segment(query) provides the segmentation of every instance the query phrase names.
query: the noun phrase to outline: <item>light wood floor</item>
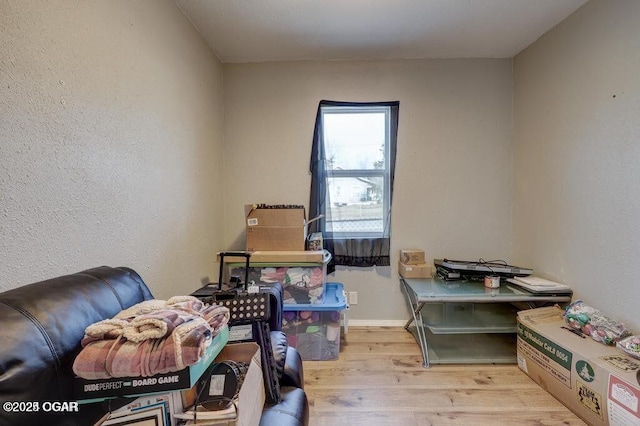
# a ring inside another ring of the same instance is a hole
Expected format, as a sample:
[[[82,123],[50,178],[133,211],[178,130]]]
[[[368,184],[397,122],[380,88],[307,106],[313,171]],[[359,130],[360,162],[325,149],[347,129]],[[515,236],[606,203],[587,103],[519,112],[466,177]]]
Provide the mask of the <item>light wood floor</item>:
[[[401,327],[349,327],[348,334],[342,339],[339,359],[335,361],[304,361],[305,388],[310,404],[310,426],[361,425],[365,426],[482,425],[585,425],[585,423],[535,383],[515,365],[434,365],[428,369],[423,368],[419,346],[410,334]]]

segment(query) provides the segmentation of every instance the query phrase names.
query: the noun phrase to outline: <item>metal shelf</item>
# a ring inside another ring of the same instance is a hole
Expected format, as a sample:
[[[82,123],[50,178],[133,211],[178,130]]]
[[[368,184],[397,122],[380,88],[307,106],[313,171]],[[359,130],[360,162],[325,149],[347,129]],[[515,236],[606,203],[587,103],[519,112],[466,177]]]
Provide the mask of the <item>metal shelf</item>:
[[[517,311],[553,303],[570,302],[572,294],[536,294],[514,286],[502,285],[496,289],[486,289],[482,283],[465,281],[446,282],[438,279],[408,279],[400,278],[401,283],[412,315],[404,327],[413,334],[421,348],[425,367],[429,367],[432,363],[516,363],[516,345]]]
[[[516,333],[516,318],[517,308],[507,303],[497,304],[453,303],[438,303],[434,304],[425,304],[422,311],[423,325],[435,334],[508,333]]]
[[[511,333],[501,334],[434,334],[425,329],[427,339],[429,343],[428,347],[429,359],[432,364],[513,364],[517,362],[516,335]],[[418,339],[417,328],[412,326],[407,329]]]

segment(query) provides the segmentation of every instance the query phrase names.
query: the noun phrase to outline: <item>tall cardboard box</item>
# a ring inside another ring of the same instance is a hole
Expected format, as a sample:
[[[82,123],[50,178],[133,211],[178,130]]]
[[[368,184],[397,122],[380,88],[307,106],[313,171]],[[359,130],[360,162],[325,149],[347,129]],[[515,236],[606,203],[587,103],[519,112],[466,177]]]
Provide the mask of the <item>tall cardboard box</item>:
[[[246,241],[246,251],[305,251],[307,224],[304,207],[286,208],[274,208],[270,206],[263,208],[253,204],[245,205]]]
[[[624,354],[620,349],[597,342],[590,337],[568,329],[562,317],[563,310],[558,307],[545,307],[518,312],[517,339],[517,357],[519,367],[537,383],[591,426],[618,425],[640,425],[640,387],[637,376],[640,366],[640,361]]]

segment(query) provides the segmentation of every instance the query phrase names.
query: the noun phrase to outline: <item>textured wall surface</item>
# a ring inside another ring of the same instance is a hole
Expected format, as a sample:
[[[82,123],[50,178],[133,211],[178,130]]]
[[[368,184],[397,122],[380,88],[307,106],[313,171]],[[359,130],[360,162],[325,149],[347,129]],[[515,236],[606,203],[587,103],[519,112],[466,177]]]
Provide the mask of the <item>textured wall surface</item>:
[[[640,271],[640,140],[640,34],[638,30],[640,2],[633,0],[591,1],[517,57],[514,63],[514,123],[514,256],[517,261],[530,265],[541,275],[571,285],[575,290],[575,296],[639,331]]]
[[[634,0],[592,1],[521,54],[512,62],[508,60],[437,60],[275,63],[227,65],[223,67],[172,1],[76,1],[0,0],[0,290],[98,265],[129,266],[140,272],[158,298],[186,292],[216,274],[215,251],[244,246],[242,204],[253,202],[308,204],[308,163],[316,106],[320,99],[364,101],[401,100],[392,249],[415,247],[426,249],[427,257],[498,258],[534,268],[537,274],[573,285],[577,296],[640,329],[637,312],[640,241],[640,192],[636,189],[640,178],[640,121],[640,35],[635,18],[640,14],[640,3]],[[349,291],[359,291],[359,304],[350,310],[351,319],[402,320],[408,316],[393,267],[337,271],[330,279],[344,282]]]
[[[252,202],[308,204],[310,185],[308,169],[316,110],[320,99],[351,101],[400,101],[398,145],[392,220],[392,267],[339,269],[328,279],[344,283],[348,291],[359,291],[359,303],[350,308],[350,319],[371,320],[406,320],[408,315],[397,277],[398,249],[403,248],[424,248],[427,258],[442,257],[472,259],[511,259],[511,160],[512,62],[507,60],[400,60],[396,61],[367,61],[301,62],[250,64],[225,64],[225,109],[226,243],[240,249],[244,243],[243,204]]]
[[[215,252],[223,248],[222,171],[222,66],[173,2],[149,0],[124,1],[22,0],[0,0],[0,290],[100,265],[128,266],[138,270],[158,298],[193,290],[203,278],[215,274]]]

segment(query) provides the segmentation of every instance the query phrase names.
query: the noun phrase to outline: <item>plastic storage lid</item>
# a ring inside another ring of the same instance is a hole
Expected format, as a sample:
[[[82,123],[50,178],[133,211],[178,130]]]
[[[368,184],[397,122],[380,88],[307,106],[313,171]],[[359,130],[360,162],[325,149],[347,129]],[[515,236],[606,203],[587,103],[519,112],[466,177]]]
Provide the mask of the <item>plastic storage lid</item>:
[[[285,311],[333,311],[346,309],[346,302],[342,283],[328,282],[326,285],[323,303],[309,304],[284,304],[283,309]]]

